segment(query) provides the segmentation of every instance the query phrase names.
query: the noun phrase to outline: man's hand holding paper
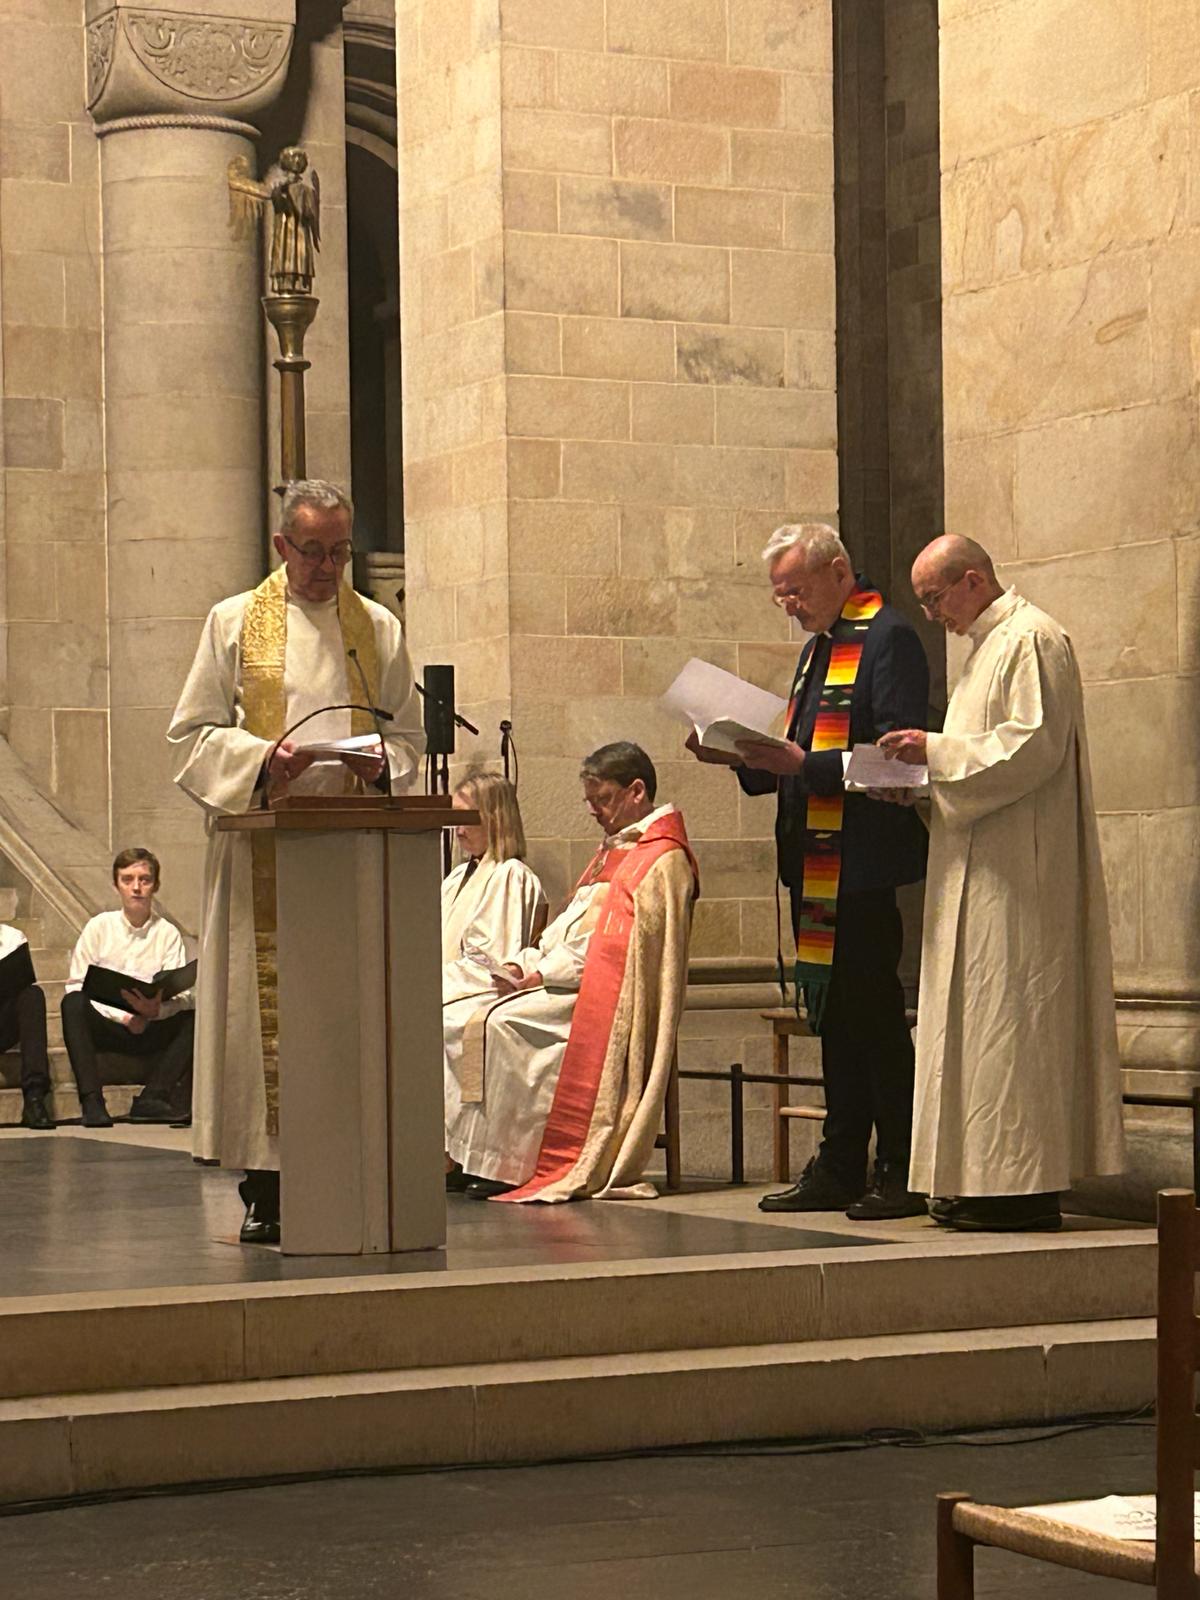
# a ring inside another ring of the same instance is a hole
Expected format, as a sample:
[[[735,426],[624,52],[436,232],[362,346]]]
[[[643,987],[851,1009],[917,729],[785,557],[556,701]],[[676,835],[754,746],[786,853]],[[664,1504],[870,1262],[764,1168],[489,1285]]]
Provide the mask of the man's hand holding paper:
[[[693,727],[685,746],[703,762],[739,766],[750,759],[744,746],[753,745],[755,757],[764,748],[776,750],[787,748],[786,741],[777,736],[788,710],[786,701],[696,657],[688,662],[663,697],[663,706],[670,714]],[[784,771],[797,770],[789,765]]]

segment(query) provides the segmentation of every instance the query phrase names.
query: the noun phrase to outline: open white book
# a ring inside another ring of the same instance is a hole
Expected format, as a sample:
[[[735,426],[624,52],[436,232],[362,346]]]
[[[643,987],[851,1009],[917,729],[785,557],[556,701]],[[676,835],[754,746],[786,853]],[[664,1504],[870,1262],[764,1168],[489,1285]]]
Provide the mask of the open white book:
[[[381,754],[380,740],[376,732],[334,740],[323,740],[299,745],[295,748],[313,754],[315,761],[339,760],[344,753]]]
[[[673,717],[692,725],[700,745],[734,756],[739,755],[738,742],[750,740],[777,746],[787,744],[781,736],[787,709],[786,701],[698,658],[691,658],[662,698],[662,705]]]

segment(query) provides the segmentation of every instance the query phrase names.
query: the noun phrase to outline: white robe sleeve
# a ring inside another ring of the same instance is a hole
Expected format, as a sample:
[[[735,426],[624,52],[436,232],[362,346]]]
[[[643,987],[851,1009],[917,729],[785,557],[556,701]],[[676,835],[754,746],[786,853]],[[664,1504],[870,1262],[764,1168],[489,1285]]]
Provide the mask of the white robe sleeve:
[[[240,727],[236,692],[241,611],[224,605],[214,608],[207,618],[197,652],[166,736],[180,754],[174,781],[210,814],[242,812],[251,806],[271,744]]]
[[[578,991],[594,925],[585,915],[589,900],[580,905],[573,899],[559,916],[549,925],[536,945],[521,951],[513,960],[525,974],[538,971],[546,988]]]
[[[999,691],[1003,709],[1002,719],[983,732],[928,734],[927,753],[932,799],[938,815],[950,827],[966,827],[1025,796],[1049,780],[1062,764],[1074,724],[1074,670],[1068,648],[1040,634],[1022,634],[1000,668],[998,685],[993,686],[989,700]]]
[[[461,933],[460,950],[482,949],[500,964],[516,960],[532,936],[537,912],[545,903],[545,896],[538,878],[523,862],[512,860],[500,863],[491,874],[473,914]],[[480,986],[480,969],[468,960],[458,958],[446,968],[444,986],[447,990],[460,989],[465,993]]]

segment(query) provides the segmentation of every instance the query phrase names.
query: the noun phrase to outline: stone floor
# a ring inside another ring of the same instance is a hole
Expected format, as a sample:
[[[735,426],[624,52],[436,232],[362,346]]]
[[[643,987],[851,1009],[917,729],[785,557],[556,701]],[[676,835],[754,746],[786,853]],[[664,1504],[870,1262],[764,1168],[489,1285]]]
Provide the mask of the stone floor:
[[[749,1192],[726,1192],[725,1214],[700,1214],[655,1202],[519,1207],[481,1204],[460,1195],[448,1197],[448,1245],[444,1251],[368,1258],[282,1256],[277,1250],[240,1248],[235,1241],[242,1214],[234,1180],[227,1173],[195,1165],[179,1144],[180,1132],[118,1128],[104,1134],[62,1129],[53,1134],[0,1134],[0,1297],[91,1291],[400,1273],[718,1255],[882,1242],[861,1231],[845,1238],[816,1225],[787,1228],[786,1236],[762,1219]]]
[[[839,1453],[693,1452],[662,1457],[364,1478],[145,1499],[0,1518],[0,1563],[5,1592],[23,1600],[84,1600],[107,1594],[126,1600],[405,1600],[533,1600],[559,1592],[581,1600],[934,1600],[934,1494],[951,1487],[1010,1504],[1148,1490],[1153,1484],[1153,1428],[1132,1423],[1023,1443],[1025,1435],[991,1434],[921,1449],[875,1447]],[[1061,1571],[996,1552],[979,1553],[976,1592],[989,1600],[1053,1596],[1057,1600],[1117,1600],[1130,1586]]]

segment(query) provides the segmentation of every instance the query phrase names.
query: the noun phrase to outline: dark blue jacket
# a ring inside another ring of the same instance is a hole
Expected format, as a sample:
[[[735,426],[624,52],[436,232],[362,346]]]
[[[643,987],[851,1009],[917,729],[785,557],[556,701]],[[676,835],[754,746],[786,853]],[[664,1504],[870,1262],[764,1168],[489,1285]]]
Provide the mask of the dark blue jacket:
[[[850,745],[876,742],[883,733],[899,728],[926,728],[928,715],[929,671],[924,649],[912,624],[887,603],[870,622],[851,698]],[[914,810],[847,793],[843,813],[841,887],[844,892],[894,887],[918,881],[925,876],[928,831]],[[802,886],[807,794],[834,794],[842,790],[842,751],[811,753],[797,777],[782,777],[745,767],[736,771],[743,791],[753,796],[778,791],[776,834],[780,875],[784,884],[798,889]],[[790,736],[807,751],[811,749],[814,726],[831,647],[829,635],[819,635],[807,643],[799,661],[800,700]]]

